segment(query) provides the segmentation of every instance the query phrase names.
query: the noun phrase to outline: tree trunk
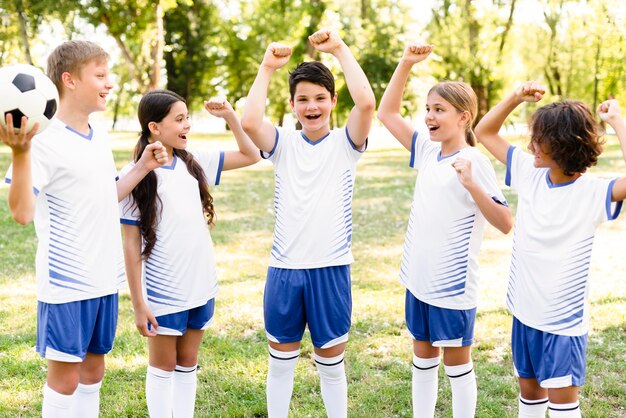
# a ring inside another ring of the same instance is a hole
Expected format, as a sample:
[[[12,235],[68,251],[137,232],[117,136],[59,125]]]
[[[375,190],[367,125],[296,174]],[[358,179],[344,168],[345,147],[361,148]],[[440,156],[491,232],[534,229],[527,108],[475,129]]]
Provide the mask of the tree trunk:
[[[598,105],[598,94],[599,76],[600,66],[601,58],[600,60],[601,50],[601,40],[599,36],[596,36],[596,50],[594,66],[594,76],[593,99],[593,105],[592,109],[596,109]]]
[[[157,31],[156,42],[152,51],[152,70],[150,76],[150,81],[149,90],[158,89],[161,75],[161,64],[163,59],[164,41],[163,14],[163,9],[160,1],[156,3],[155,17],[156,19],[155,23]]]
[[[141,73],[138,69],[134,59],[132,56],[130,51],[123,41],[120,36],[112,33],[108,30],[109,34],[115,39],[116,43],[120,49],[123,57],[128,67],[129,73],[131,77],[137,84],[139,93],[143,94],[148,90],[145,82],[142,77]],[[108,28],[110,28],[111,17],[105,12],[106,9],[101,0],[96,0],[99,10],[103,10],[99,20]]]
[[[24,16],[23,4],[21,0],[16,0],[15,3],[20,29],[22,44],[24,51],[25,58],[28,64],[34,65],[30,49],[29,41],[26,24],[26,20]]]

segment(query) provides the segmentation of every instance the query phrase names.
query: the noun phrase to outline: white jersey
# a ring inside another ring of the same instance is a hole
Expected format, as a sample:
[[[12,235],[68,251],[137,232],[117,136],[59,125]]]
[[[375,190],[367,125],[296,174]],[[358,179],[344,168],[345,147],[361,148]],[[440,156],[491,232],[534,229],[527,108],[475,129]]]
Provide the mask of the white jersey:
[[[125,280],[121,237],[118,220],[116,178],[117,173],[107,134],[92,130],[86,137],[68,127],[58,119],[54,119],[47,129],[33,138],[31,147],[32,177],[34,191],[36,195],[34,223],[38,241],[36,260],[37,297],[40,302],[57,304],[83,300],[114,294]],[[6,176],[6,181],[11,183],[12,165]]]
[[[277,128],[274,149],[269,153],[262,153],[263,157],[272,161],[275,167],[275,194],[274,198],[276,217],[273,243],[269,265],[273,267],[292,269],[316,268],[349,264],[354,261],[351,250],[352,226],[352,200],[357,162],[366,146],[361,150],[357,150],[349,137],[346,128],[331,130],[327,136],[315,142],[311,141],[300,131]]]
[[[175,156],[170,166],[163,166],[155,170],[157,178],[157,192],[161,202],[155,227],[156,243],[149,258],[143,263],[142,278],[144,297],[154,315],[159,316],[191,309],[205,304],[216,295],[218,289],[213,244],[202,206],[197,180],[189,173],[185,162]],[[194,158],[200,163],[210,186],[219,184],[224,158],[224,152],[193,152]],[[140,215],[131,193],[126,199],[120,202],[121,222],[125,224],[139,225]],[[124,167],[120,175],[125,176],[135,164],[131,163]]]
[[[596,178],[584,175],[571,183],[554,185],[550,181],[547,168],[534,168],[534,156],[513,147],[508,150],[506,183],[518,192],[518,200],[511,266],[506,302],[510,312],[525,325],[549,333],[571,336],[579,336],[587,333],[589,320],[588,303],[588,277],[593,241],[596,228],[602,222],[616,218],[621,208],[620,201],[612,214],[611,196],[614,180]]]
[[[427,133],[415,132],[412,144],[410,166],[419,171],[416,183],[406,236],[400,274],[400,282],[420,301],[445,309],[471,309],[477,306],[479,272],[477,259],[486,220],[469,193],[462,185],[452,164],[458,158],[463,158],[471,161],[473,180],[496,201],[506,205],[504,197],[498,186],[494,170],[488,158],[474,147],[466,147],[449,156],[441,156],[441,144],[431,141]]]

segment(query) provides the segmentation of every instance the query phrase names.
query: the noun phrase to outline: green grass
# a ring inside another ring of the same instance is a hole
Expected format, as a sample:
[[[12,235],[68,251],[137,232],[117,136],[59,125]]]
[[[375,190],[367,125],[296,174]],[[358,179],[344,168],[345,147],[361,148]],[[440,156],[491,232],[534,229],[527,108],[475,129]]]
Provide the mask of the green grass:
[[[412,417],[410,394],[411,370],[411,342],[404,326],[404,288],[396,281],[416,173],[407,167],[409,153],[397,148],[377,149],[374,145],[359,162],[354,201],[353,323],[346,357],[350,417]],[[206,334],[201,350],[196,416],[252,417],[266,416],[265,379],[267,368],[267,345],[263,328],[262,295],[273,226],[273,170],[267,162],[246,169],[223,173],[221,186],[213,190],[218,222],[213,231],[220,283],[214,324]],[[6,205],[7,187],[1,187],[0,196],[0,416],[37,416],[41,406],[41,391],[46,375],[45,363],[35,352],[36,304],[33,267],[36,244],[33,227],[14,224]],[[588,353],[587,383],[581,392],[583,415],[590,417],[617,417],[626,415],[626,324],[626,287],[622,251],[626,238],[626,222],[619,220],[598,229],[591,278],[592,320]],[[511,317],[503,306],[512,239],[488,227],[481,254],[482,283],[473,354],[479,386],[477,417],[515,417],[517,413],[517,385],[513,376],[509,340]],[[107,370],[102,390],[101,417],[147,417],[144,388],[147,349],[145,340],[136,332],[128,292],[124,289],[121,294],[119,323],[115,347],[107,358]],[[305,335],[301,357],[297,367],[291,413],[295,417],[320,417],[325,415],[309,337]],[[612,137],[595,172],[601,175],[624,174],[624,164],[616,141]],[[441,367],[437,415],[451,417],[451,392]],[[115,135],[115,156],[119,168],[128,160],[134,139],[130,135]],[[196,143],[208,148],[231,148],[235,146],[228,136],[197,136]],[[4,174],[11,158],[6,147],[0,147],[0,174]],[[502,182],[503,165],[494,165]],[[506,191],[507,199],[515,206],[515,196]]]

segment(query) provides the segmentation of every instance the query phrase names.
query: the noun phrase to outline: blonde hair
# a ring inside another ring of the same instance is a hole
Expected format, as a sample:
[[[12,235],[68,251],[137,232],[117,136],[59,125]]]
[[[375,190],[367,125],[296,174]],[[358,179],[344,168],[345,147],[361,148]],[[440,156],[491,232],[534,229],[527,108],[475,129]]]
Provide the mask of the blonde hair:
[[[67,41],[55,48],[48,58],[47,63],[47,75],[53,82],[57,88],[61,97],[63,94],[63,88],[62,75],[66,72],[78,74],[84,65],[92,61],[96,61],[100,62],[109,60],[110,56],[103,48],[91,41],[74,40]]]
[[[466,142],[471,146],[475,146],[477,142],[473,130],[473,124],[476,118],[478,110],[477,97],[471,86],[464,82],[450,81],[445,81],[436,84],[429,90],[428,95],[435,92],[454,107],[457,111],[461,112],[468,111],[470,118],[465,128]]]

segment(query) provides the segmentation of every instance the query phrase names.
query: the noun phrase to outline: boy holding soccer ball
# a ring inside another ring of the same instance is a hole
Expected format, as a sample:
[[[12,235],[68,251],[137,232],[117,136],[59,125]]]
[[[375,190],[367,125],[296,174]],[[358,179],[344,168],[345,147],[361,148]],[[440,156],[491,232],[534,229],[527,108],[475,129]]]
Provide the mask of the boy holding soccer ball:
[[[12,149],[12,164],[6,175],[6,182],[10,184],[8,202],[13,218],[22,225],[34,220],[38,241],[36,264],[38,310],[37,315],[37,351],[48,361],[47,381],[43,390],[42,417],[97,417],[99,410],[99,392],[104,373],[104,355],[111,350],[117,322],[118,287],[124,283],[124,266],[119,225],[118,201],[124,198],[149,171],[167,162],[166,149],[159,143],[149,145],[132,173],[116,183],[116,169],[106,133],[95,131],[89,123],[90,113],[105,110],[107,95],[113,87],[109,78],[108,53],[96,44],[86,41],[68,41],[57,47],[48,58],[47,72],[59,91],[60,104],[55,118],[46,130],[36,135],[38,124],[27,132],[25,116],[21,121],[13,121],[10,113],[6,118],[6,127],[0,126],[0,139]],[[14,132],[14,123],[22,127]]]

